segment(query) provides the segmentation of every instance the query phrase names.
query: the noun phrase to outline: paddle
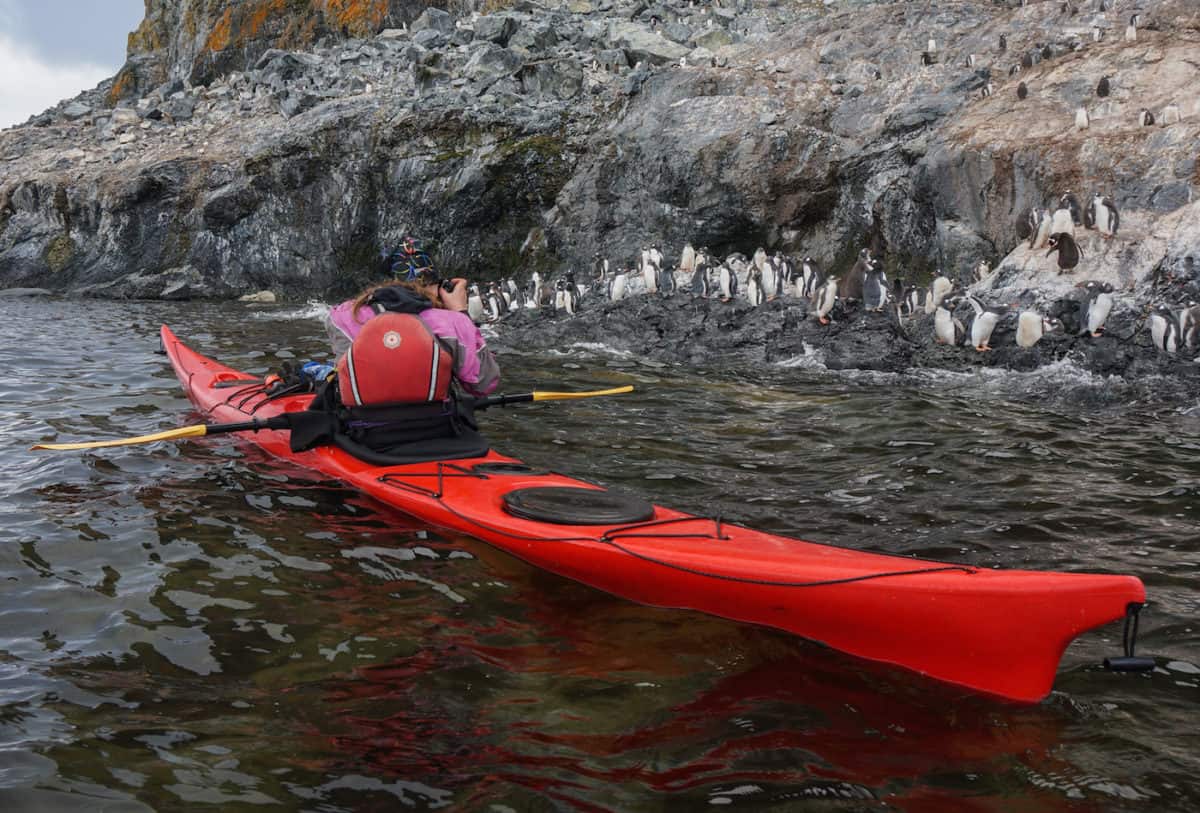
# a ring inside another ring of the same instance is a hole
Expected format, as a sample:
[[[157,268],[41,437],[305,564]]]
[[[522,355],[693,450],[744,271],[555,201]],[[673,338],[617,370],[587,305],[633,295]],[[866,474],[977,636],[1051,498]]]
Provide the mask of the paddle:
[[[46,443],[33,445],[30,450],[77,450],[125,446],[235,432],[269,430],[289,430],[293,427],[291,415],[306,415],[301,413],[284,413],[265,420],[218,424],[198,424],[146,435],[115,440],[68,443]],[[577,392],[547,392],[537,391],[522,394],[489,396],[477,399],[472,406],[477,410],[495,406],[551,400],[568,400],[613,395],[631,392],[634,388],[629,385],[605,390]]]

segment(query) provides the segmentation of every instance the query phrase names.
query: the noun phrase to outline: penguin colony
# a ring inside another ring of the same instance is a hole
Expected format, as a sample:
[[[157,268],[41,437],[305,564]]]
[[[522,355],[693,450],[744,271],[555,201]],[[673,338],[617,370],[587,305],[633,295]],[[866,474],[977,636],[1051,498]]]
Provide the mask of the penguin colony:
[[[683,294],[727,303],[743,300],[754,308],[784,297],[808,301],[808,313],[822,325],[831,323],[837,303],[855,303],[867,312],[892,312],[898,320],[933,316],[933,335],[939,344],[958,346],[968,342],[978,352],[990,351],[993,332],[1011,314],[1010,306],[989,304],[963,291],[939,270],[929,285],[907,285],[898,279],[890,286],[880,260],[864,247],[849,270],[825,272],[811,256],[801,260],[759,247],[750,258],[738,252],[718,259],[705,247],[685,246],[674,269],[667,269],[659,244],[646,245],[632,261],[618,267],[597,252],[589,280],[580,283],[572,270],[548,284],[535,272],[523,288],[510,280],[490,284],[486,293],[472,285],[469,312],[476,321],[496,321],[513,310],[547,308],[573,316],[585,300],[619,301],[634,296]],[[1118,235],[1121,216],[1112,197],[1096,190],[1084,205],[1068,190],[1047,206],[1035,206],[1022,213],[1016,224],[1017,235],[1035,251],[1045,249],[1060,274],[1071,274],[1086,260],[1075,229],[1080,226],[1109,241]],[[1200,305],[1190,301],[1183,305],[1160,304],[1151,310],[1146,321],[1156,348],[1169,354],[1200,345]],[[1078,335],[1100,337],[1114,305],[1113,288],[1107,283],[1088,281],[1076,285]],[[1016,314],[1015,343],[1022,348],[1032,348],[1044,335],[1063,330],[1063,322],[1030,309]],[[1082,50],[1084,43],[1076,36],[1063,43],[1040,43],[1025,51],[1007,73],[1011,77],[1065,52]],[[983,61],[977,53],[967,53],[961,62],[980,77],[976,88],[983,99],[996,93],[990,68],[977,66]],[[929,67],[942,61],[937,41],[930,37],[920,53],[920,62]],[[1159,113],[1156,121],[1164,126],[1181,120],[1180,107],[1172,102]],[[1074,129],[1085,130],[1092,125],[1092,115],[1084,104],[1074,108]],[[1113,92],[1114,78],[1104,74],[1095,86],[1095,96],[1106,100]],[[963,277],[979,283],[992,272],[985,260]],[[1136,41],[1140,15],[1133,13],[1124,32],[1126,42]],[[1155,125],[1155,114],[1144,108],[1136,115],[1139,126]],[[1017,98],[1024,101],[1033,91],[1026,81],[1017,83]],[[1106,29],[1091,25],[1091,41],[1102,42]],[[963,304],[971,306],[967,325],[954,312]],[[1078,3],[1064,0],[1062,14],[1076,15]],[[1000,34],[997,53],[1008,54],[1008,36]],[[1097,0],[1101,23],[1109,4]]]

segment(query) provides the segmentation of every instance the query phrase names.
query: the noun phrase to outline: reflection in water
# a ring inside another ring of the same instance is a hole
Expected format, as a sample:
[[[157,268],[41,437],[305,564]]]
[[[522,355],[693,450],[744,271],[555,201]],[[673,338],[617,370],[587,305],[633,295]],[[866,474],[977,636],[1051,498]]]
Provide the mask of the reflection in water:
[[[1200,679],[1198,503],[1200,468],[1192,404],[1124,403],[1107,383],[1060,368],[1036,374],[909,378],[827,373],[811,361],[754,369],[681,370],[588,346],[528,355],[496,338],[511,390],[638,385],[633,396],[489,412],[486,427],[498,447],[538,465],[636,492],[676,507],[818,541],[992,566],[1133,572],[1145,579],[1152,603],[1144,617],[1141,650],[1162,656],[1153,675],[1110,675],[1095,665],[1120,645],[1116,626],[1087,636],[1068,651],[1051,700],[1033,708],[996,703],[773,632],[683,612],[636,606],[541,572],[471,539],[441,533],[228,437],[80,454],[34,455],[24,449],[35,440],[144,434],[197,421],[156,348],[158,323],[168,321],[199,347],[256,373],[324,353],[316,306],[245,311],[230,305],[87,304],[29,301],[0,303],[1,404],[7,469],[0,496],[0,805],[7,809],[238,809],[273,805],[291,809],[691,810],[703,805],[833,809],[1195,809],[1199,745],[1193,719]],[[49,319],[62,327],[56,348],[20,348],[16,326]],[[62,358],[81,359],[66,375]]]

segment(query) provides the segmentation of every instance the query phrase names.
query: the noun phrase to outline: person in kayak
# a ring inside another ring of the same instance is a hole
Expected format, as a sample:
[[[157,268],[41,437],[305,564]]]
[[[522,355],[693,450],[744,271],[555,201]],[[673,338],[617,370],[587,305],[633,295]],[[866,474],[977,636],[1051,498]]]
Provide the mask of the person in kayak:
[[[499,386],[500,369],[478,328],[467,314],[467,281],[459,278],[443,282],[432,267],[399,266],[401,278],[374,285],[354,297],[331,308],[325,320],[334,351],[339,355],[334,375],[313,401],[309,411],[328,416],[292,432],[293,450],[331,442],[362,459],[382,465],[486,455],[488,443],[478,432],[471,409],[472,399],[490,394]]]
[[[382,313],[415,313],[451,355],[453,360],[453,378],[468,395],[484,396],[493,392],[499,384],[500,370],[479,329],[467,314],[467,281],[458,277],[443,284],[433,268],[407,271],[404,279],[371,286],[354,298],[333,306],[326,317],[326,326],[334,353],[342,357],[368,322]]]

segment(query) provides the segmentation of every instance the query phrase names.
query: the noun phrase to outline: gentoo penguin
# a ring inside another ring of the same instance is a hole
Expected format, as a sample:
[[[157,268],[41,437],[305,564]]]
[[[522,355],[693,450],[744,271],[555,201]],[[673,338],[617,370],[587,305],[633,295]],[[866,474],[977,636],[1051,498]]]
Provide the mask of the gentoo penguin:
[[[1050,229],[1050,234],[1059,234],[1066,233],[1074,236],[1075,226],[1075,221],[1070,210],[1067,205],[1060,204],[1059,208],[1055,210],[1051,218]]]
[[[1078,107],[1075,112],[1075,128],[1078,130],[1082,130],[1087,129],[1090,125],[1089,115],[1085,107]]]
[[[858,258],[850,271],[839,285],[838,297],[845,300],[861,300],[863,295],[863,286],[868,268],[868,264],[871,258],[869,248],[864,248],[860,250]]]
[[[645,292],[652,295],[658,291],[658,270],[651,258],[651,251],[647,248],[643,248],[641,254],[641,271],[645,286]]]
[[[1016,336],[1016,342],[1019,347],[1026,349],[1033,346],[1041,339],[1044,334],[1060,329],[1062,325],[1059,320],[1045,317],[1035,311],[1027,310],[1021,312],[1018,318],[1018,326]]]
[[[1017,95],[1019,100],[1025,100],[1028,95],[1028,89],[1026,83],[1023,81],[1018,84],[1017,89]]]
[[[649,250],[650,261],[657,267],[661,269],[664,265],[663,258],[659,245],[653,243]]]
[[[1006,35],[1002,33],[999,38],[999,44],[998,48],[999,52],[1003,53],[1007,51],[1007,39]]]
[[[611,301],[618,301],[625,297],[628,281],[628,269],[621,268],[613,277],[609,292],[609,297]]]
[[[1040,55],[1035,51],[1033,52],[1028,52],[1022,57],[1021,66],[1025,69],[1029,69],[1031,68],[1040,61]]]
[[[1048,210],[1037,207],[1032,207],[1027,214],[1029,233],[1030,249],[1035,250],[1045,247],[1052,230],[1052,215]]]
[[[1043,47],[1041,51],[1041,56],[1043,60],[1049,60],[1053,58],[1054,52],[1050,45],[1046,43]]]
[[[1097,191],[1089,203],[1087,212],[1085,216],[1085,223],[1089,224],[1089,228],[1095,228],[1104,238],[1111,238],[1116,232],[1119,226],[1119,214],[1113,201]]]
[[[1156,348],[1169,353],[1175,353],[1181,347],[1182,339],[1178,316],[1166,303],[1156,305],[1148,317],[1152,339]]]
[[[1093,42],[1098,42],[1102,41],[1104,36],[1105,31],[1097,25],[1093,25],[1091,30]]]
[[[981,98],[985,98],[989,97],[993,94],[994,88],[992,83],[988,83],[981,88]]]
[[[921,60],[923,65],[928,66],[936,64],[936,59],[934,55],[927,51],[921,53]]]
[[[539,272],[535,270],[532,272],[530,281],[531,289],[531,295],[536,307],[540,307],[543,301],[545,291],[542,278]]]
[[[1103,330],[1104,323],[1111,311],[1114,303],[1112,296],[1112,286],[1107,283],[1098,283],[1090,280],[1084,287],[1084,294],[1079,307],[1079,335],[1088,333],[1095,337],[1100,337]]]
[[[1124,38],[1126,42],[1135,42],[1137,38],[1137,27],[1139,20],[1139,14],[1133,14],[1130,18],[1129,22],[1126,28]]]
[[[1008,310],[1003,307],[987,307],[973,295],[966,298],[974,311],[974,316],[971,327],[971,342],[977,352],[987,351],[991,349],[988,344],[992,333],[999,320]]]
[[[1181,111],[1178,104],[1172,103],[1164,107],[1161,112],[1159,118],[1160,125],[1164,127],[1173,124],[1181,122]]]
[[[928,295],[928,287],[910,286],[903,291],[900,305],[902,314],[906,316],[912,316],[925,310],[925,306]]]
[[[963,326],[960,320],[954,317],[951,309],[952,299],[938,304],[934,311],[934,332],[936,343],[957,346],[962,343],[965,333]]]
[[[697,254],[694,264],[694,269],[691,275],[690,286],[692,295],[705,299],[709,298],[711,294],[711,287],[709,277],[709,263],[707,255],[702,251]]]
[[[467,307],[468,314],[472,321],[477,323],[481,321],[483,317],[484,309],[483,301],[478,284],[474,283],[469,288]]]
[[[765,300],[765,293],[763,283],[763,272],[759,269],[757,265],[751,265],[748,273],[746,294],[750,305],[756,307],[762,304]]]
[[[767,254],[764,248],[760,246],[756,250],[752,258],[752,263],[760,272],[764,270],[767,259]]]
[[[879,261],[871,258],[868,262],[868,268],[863,286],[863,301],[865,309],[876,312],[881,311],[888,302],[889,291],[886,276]]]
[[[950,293],[953,289],[953,284],[951,280],[942,274],[940,270],[930,283],[928,293],[925,300],[925,310],[926,314],[933,314],[935,310]]]
[[[696,253],[693,247],[690,243],[686,243],[682,251],[679,266],[680,271],[684,272],[689,277],[694,273],[696,264]]]
[[[770,258],[764,253],[762,266],[755,264],[759,271],[759,279],[762,289],[764,301],[769,298],[773,299],[775,295],[775,289],[777,281],[775,269],[774,265]]]
[[[484,302],[485,313],[488,321],[497,321],[501,316],[503,312],[503,301],[494,282],[489,286],[489,290]]]
[[[774,263],[777,277],[775,293],[773,298],[781,296],[793,287],[795,276],[795,264],[790,256],[777,252],[774,257]]]
[[[1034,248],[1033,243],[1037,241],[1038,232],[1042,226],[1042,210],[1037,206],[1030,206],[1016,221],[1016,236],[1020,240],[1030,240],[1030,248]],[[1046,232],[1049,236],[1049,223]]]
[[[663,266],[656,266],[657,272],[657,282],[658,288],[661,293],[669,295],[675,293],[676,287],[676,281],[674,272],[666,270]]]
[[[927,44],[926,51],[931,54],[936,54],[937,50],[937,44],[935,38],[928,38]]]
[[[980,261],[974,269],[974,278],[976,282],[981,281],[991,272],[990,265],[986,259]]]
[[[839,279],[835,276],[829,276],[815,291],[812,298],[819,324],[826,325],[830,322],[828,317],[837,299],[837,294]]]
[[[1155,117],[1151,112],[1144,108],[1139,112],[1138,122],[1140,126],[1152,126],[1155,122]]]
[[[1048,241],[1049,250],[1045,256],[1058,252],[1057,262],[1060,274],[1073,269],[1077,266],[1082,254],[1072,235],[1064,232],[1051,235]]]
[[[1022,66],[1018,63],[1011,66],[1008,75],[1011,77],[1020,74],[1022,70]]]
[[[721,264],[718,270],[718,274],[720,297],[720,301],[725,302],[729,302],[737,295],[738,287],[738,279],[736,274],[730,266],[727,258],[727,260]]]
[[[1180,310],[1177,316],[1180,323],[1182,344],[1190,349],[1195,349],[1200,341],[1200,305],[1190,300],[1184,308]]]
[[[1106,75],[1100,79],[1096,89],[1096,95],[1101,98],[1108,97],[1110,92],[1110,78]]]
[[[810,256],[806,256],[802,262],[801,271],[796,281],[797,297],[805,299],[811,298],[818,287],[823,284],[824,278],[815,260]]]

